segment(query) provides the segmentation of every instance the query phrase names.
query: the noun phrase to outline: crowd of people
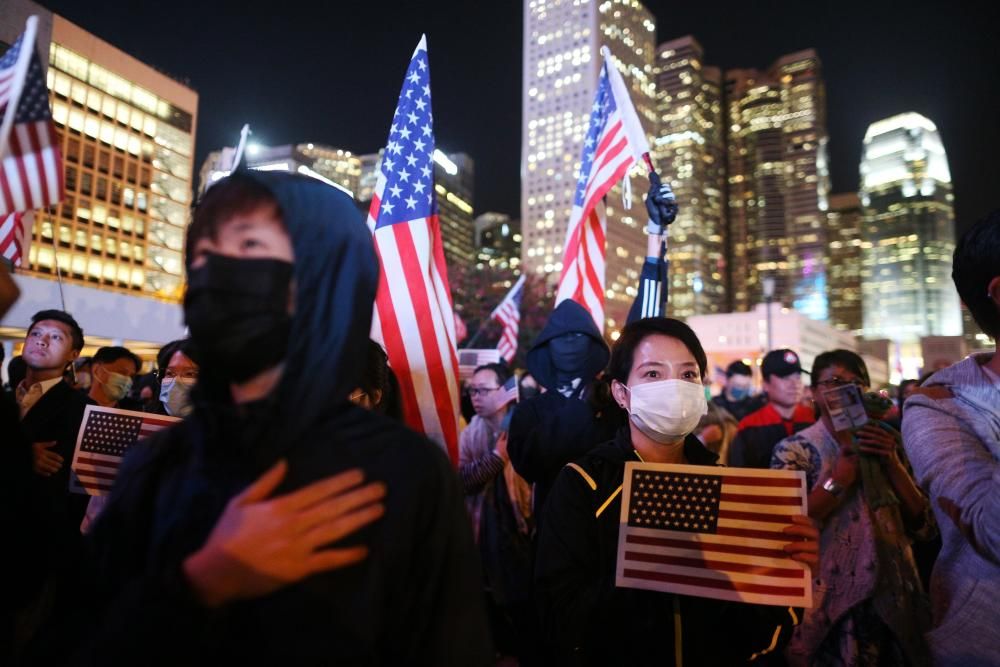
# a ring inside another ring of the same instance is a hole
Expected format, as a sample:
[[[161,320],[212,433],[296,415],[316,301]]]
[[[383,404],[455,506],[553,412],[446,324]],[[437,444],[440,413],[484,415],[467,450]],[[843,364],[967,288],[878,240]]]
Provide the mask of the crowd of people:
[[[756,371],[740,360],[729,364],[720,394],[708,396],[709,360],[695,332],[681,321],[637,310],[611,347],[584,308],[570,299],[558,304],[517,373],[519,401],[503,390],[515,372],[502,362],[479,366],[465,385],[466,413],[455,466],[440,447],[403,425],[398,384],[382,347],[368,338],[378,270],[370,235],[348,196],[313,179],[280,173],[238,171],[210,189],[194,211],[185,246],[188,283],[183,309],[191,337],[164,345],[148,373],[139,357],[125,347],[103,347],[84,360],[85,334],[70,312],[48,309],[34,315],[18,358],[10,361],[0,415],[6,453],[4,517],[12,535],[0,621],[0,657],[5,664],[130,664],[703,665],[1000,665],[1000,625],[989,610],[1000,586],[1000,354],[979,354],[900,388],[895,402],[873,391],[864,359],[849,350],[826,350],[806,369],[794,349],[770,350]],[[780,549],[811,572],[814,605],[801,608],[718,600],[615,585],[624,470],[632,462],[801,471],[806,481],[808,516],[789,516]],[[167,415],[182,420],[130,448],[108,497],[73,493],[70,463],[87,405]],[[1000,336],[1000,212],[972,226],[955,251],[953,281],[984,333]],[[655,270],[666,205],[656,188],[650,191],[650,266]],[[844,427],[834,393],[855,390],[865,405],[865,425]],[[0,272],[0,311],[17,297],[9,276]]]

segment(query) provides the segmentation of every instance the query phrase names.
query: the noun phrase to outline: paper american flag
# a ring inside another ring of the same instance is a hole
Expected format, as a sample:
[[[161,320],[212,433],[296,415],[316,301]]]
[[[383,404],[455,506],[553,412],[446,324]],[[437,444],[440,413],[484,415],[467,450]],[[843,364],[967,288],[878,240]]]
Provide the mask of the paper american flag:
[[[124,455],[135,443],[180,420],[169,416],[88,405],[85,410],[72,461],[71,490],[95,496],[107,495],[112,487]],[[74,481],[81,487],[82,491],[74,487]]]
[[[781,548],[792,540],[781,532],[791,523],[790,515],[807,515],[805,476],[801,471],[786,471],[629,462],[626,466],[623,485],[616,578],[616,585],[739,602],[811,608],[812,604],[811,574],[807,566],[789,558]]]

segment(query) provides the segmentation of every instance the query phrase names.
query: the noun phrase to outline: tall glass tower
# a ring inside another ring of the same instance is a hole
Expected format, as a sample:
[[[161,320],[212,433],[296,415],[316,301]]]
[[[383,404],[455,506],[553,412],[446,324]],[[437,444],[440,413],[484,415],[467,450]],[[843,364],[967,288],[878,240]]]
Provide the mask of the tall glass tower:
[[[910,111],[871,124],[865,136],[860,171],[864,229],[862,249],[863,335],[867,338],[887,338],[911,349],[923,335],[962,335],[962,321],[958,296],[950,278],[955,241],[955,228],[951,177],[945,150],[935,124],[924,116]],[[918,353],[903,350],[903,360]]]

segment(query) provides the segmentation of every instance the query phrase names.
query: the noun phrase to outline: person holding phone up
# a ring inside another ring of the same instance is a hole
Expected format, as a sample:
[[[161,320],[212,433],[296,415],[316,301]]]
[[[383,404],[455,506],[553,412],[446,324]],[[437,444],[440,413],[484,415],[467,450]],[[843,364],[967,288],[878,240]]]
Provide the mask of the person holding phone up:
[[[824,522],[820,543],[820,569],[814,584],[814,605],[797,628],[786,653],[790,665],[862,664],[867,665],[920,665],[929,664],[923,634],[929,620],[929,610],[911,549],[911,538],[930,539],[937,532],[927,499],[915,484],[897,433],[879,423],[840,419],[850,401],[840,394],[851,385],[858,401],[871,383],[862,357],[848,350],[834,350],[817,355],[812,372],[812,387],[821,418],[819,422],[777,443],[769,467],[806,472],[810,517]],[[864,456],[877,457],[891,493],[882,494],[876,503],[863,486],[859,459]]]

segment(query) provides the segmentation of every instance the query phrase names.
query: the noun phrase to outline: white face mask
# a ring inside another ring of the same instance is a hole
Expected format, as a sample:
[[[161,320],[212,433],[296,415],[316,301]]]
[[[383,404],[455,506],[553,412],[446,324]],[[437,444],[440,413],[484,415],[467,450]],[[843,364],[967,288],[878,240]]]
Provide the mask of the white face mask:
[[[635,385],[631,387],[623,385],[631,393],[630,410],[631,420],[640,431],[652,440],[661,443],[672,443],[680,440],[694,431],[701,419],[707,412],[707,404],[703,385],[682,380],[666,380]]]
[[[131,390],[133,382],[132,378],[126,375],[110,371],[105,370],[107,379],[103,381],[97,378],[98,382],[103,385],[104,393],[112,400],[117,402],[124,398]]]
[[[176,417],[186,417],[192,410],[190,398],[190,391],[196,381],[192,379],[182,378],[169,378],[162,381],[159,397],[168,415]]]

